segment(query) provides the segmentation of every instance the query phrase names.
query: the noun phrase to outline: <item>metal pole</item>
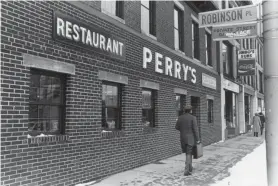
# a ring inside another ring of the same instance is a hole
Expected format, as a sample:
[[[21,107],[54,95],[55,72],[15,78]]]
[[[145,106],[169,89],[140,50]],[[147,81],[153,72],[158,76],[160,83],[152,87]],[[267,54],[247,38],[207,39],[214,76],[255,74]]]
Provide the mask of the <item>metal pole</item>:
[[[278,1],[271,0],[263,1],[263,28],[264,50],[264,66],[265,82],[264,80],[265,93],[266,119],[266,146],[267,168],[268,186],[278,186]]]

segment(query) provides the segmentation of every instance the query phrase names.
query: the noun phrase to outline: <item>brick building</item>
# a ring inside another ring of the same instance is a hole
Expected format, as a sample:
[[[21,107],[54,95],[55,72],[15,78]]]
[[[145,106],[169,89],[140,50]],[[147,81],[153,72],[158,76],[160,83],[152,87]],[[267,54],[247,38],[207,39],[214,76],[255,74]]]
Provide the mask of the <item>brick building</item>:
[[[197,116],[202,142],[207,145],[221,140],[221,97],[219,67],[216,49],[220,47],[211,40],[211,31],[207,28],[199,30],[197,16],[199,11],[216,9],[215,5],[208,1],[202,4],[195,2],[164,1],[147,3],[138,1],[112,2],[91,1],[81,2],[43,2],[3,1],[1,12],[1,157],[1,185],[71,185],[96,179],[175,155],[181,153],[178,131],[175,130],[175,122],[184,104],[190,104],[194,107],[193,114]]]

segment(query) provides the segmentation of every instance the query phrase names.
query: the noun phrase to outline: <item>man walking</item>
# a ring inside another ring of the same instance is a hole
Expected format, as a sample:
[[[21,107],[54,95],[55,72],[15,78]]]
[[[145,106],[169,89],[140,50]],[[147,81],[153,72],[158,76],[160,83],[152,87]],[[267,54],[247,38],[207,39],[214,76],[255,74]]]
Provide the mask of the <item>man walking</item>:
[[[175,128],[180,131],[180,137],[182,152],[187,154],[186,155],[186,163],[184,175],[187,176],[192,174],[193,167],[192,166],[192,153],[193,147],[197,144],[195,143],[200,143],[197,122],[196,117],[190,114],[192,109],[191,105],[186,105],[184,109],[185,113],[178,118]]]
[[[260,127],[261,131],[261,135],[263,135],[263,133],[265,122],[265,117],[263,113],[261,112],[260,111],[259,115],[261,122],[261,129]]]

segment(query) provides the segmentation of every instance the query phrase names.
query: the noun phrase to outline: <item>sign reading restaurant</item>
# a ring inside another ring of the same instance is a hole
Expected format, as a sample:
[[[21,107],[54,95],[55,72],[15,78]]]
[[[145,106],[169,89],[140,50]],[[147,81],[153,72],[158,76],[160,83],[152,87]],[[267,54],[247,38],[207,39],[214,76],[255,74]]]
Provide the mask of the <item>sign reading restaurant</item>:
[[[247,24],[247,23],[239,25],[223,26],[217,26],[212,28],[212,36],[213,40],[217,41],[220,40],[239,39],[243,39],[257,37],[257,23],[255,22],[253,23],[251,23]]]
[[[101,53],[121,60],[125,60],[125,44],[124,40],[114,36],[95,25],[90,24],[85,24],[59,12],[54,12],[53,29],[53,39],[60,42],[66,43],[72,45],[76,45],[83,48],[87,50],[93,50],[99,53]]]
[[[199,28],[204,27],[220,25],[230,25],[236,23],[249,21],[253,21],[257,20],[257,5],[250,5],[252,6],[247,6],[232,8],[220,10],[205,12],[199,13]]]

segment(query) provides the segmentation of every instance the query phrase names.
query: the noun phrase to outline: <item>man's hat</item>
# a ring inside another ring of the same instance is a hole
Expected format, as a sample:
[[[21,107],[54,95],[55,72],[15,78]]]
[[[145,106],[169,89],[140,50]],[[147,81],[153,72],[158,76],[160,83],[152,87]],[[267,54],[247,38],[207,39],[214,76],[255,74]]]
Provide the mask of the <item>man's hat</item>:
[[[186,105],[184,108],[184,110],[192,110],[192,106],[190,105]]]

